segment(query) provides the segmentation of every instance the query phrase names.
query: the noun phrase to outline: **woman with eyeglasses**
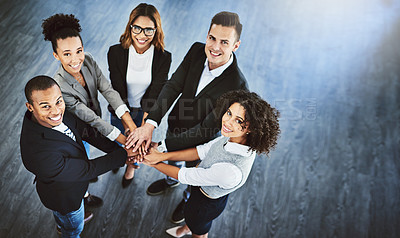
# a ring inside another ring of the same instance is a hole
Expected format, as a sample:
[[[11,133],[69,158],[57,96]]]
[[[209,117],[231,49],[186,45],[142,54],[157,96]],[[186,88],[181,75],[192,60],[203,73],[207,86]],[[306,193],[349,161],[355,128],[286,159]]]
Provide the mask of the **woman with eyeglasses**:
[[[120,38],[120,43],[110,47],[108,53],[108,62],[110,74],[110,78],[113,88],[118,91],[124,101],[129,107],[131,116],[138,127],[141,126],[149,111],[154,104],[164,84],[167,80],[171,62],[171,53],[164,49],[164,34],[161,25],[161,18],[159,13],[153,5],[142,3],[132,10],[124,32]],[[124,189],[131,184],[134,176],[134,171],[137,165],[130,166],[126,168],[125,174],[122,179],[122,185]],[[121,122],[116,116],[113,108],[109,106],[109,110],[111,114],[111,124],[119,128],[123,128]]]

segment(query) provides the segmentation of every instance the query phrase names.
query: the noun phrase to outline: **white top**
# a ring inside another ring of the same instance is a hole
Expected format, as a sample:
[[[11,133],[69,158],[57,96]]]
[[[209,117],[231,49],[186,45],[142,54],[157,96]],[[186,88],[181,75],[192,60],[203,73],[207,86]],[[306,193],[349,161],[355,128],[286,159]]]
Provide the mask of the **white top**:
[[[232,164],[228,163],[220,162],[222,163],[214,163],[211,167],[206,169],[202,168],[186,168],[184,167],[180,169],[178,175],[178,179],[181,183],[186,184],[197,186],[218,186],[224,189],[228,189],[232,188],[236,186],[241,182],[242,178],[242,173],[240,169],[236,166]],[[228,152],[239,155],[248,157],[249,156],[256,156],[256,152],[248,151],[249,147],[248,146],[235,143],[229,141],[224,145],[224,149]],[[208,152],[213,144],[217,141],[223,138],[223,135],[209,142],[202,145],[196,147],[198,155],[202,161],[206,157]]]
[[[197,96],[201,91],[202,90],[217,77],[219,77],[224,71],[226,69],[232,64],[233,60],[233,58],[231,54],[230,58],[227,63],[215,69],[211,70],[209,68],[208,59],[206,58],[204,65],[204,67],[197,89],[195,96]]]
[[[58,131],[74,140],[75,141],[76,141],[74,133],[69,129],[69,127],[62,122],[60,125],[53,127],[51,128],[54,130]]]
[[[152,72],[152,64],[154,52],[154,45],[151,45],[149,49],[142,54],[138,54],[132,44],[129,48],[127,72],[126,78],[127,82],[128,101],[131,107],[141,108],[140,102],[147,89],[151,83]]]

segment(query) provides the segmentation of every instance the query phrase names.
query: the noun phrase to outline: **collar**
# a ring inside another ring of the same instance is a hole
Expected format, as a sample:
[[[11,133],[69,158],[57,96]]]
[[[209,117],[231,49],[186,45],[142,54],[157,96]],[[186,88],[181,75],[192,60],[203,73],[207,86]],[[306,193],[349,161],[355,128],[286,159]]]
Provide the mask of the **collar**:
[[[62,132],[67,128],[69,127],[67,126],[62,122],[60,125],[53,127],[51,129]]]
[[[154,52],[154,46],[152,43],[151,45],[148,50],[147,50],[142,54],[137,53],[135,49],[132,44],[129,47],[129,55],[137,57],[146,57],[148,55],[152,55]]]
[[[229,60],[223,65],[215,69],[211,70],[209,69],[208,62],[208,58],[206,58],[204,65],[205,69],[215,78],[220,76],[233,62],[233,53],[232,53]]]
[[[241,156],[248,157],[252,156],[254,153],[254,151],[249,150],[250,148],[249,146],[236,143],[232,142],[231,142],[228,140],[224,146],[224,149],[228,152],[235,154],[237,154]]]

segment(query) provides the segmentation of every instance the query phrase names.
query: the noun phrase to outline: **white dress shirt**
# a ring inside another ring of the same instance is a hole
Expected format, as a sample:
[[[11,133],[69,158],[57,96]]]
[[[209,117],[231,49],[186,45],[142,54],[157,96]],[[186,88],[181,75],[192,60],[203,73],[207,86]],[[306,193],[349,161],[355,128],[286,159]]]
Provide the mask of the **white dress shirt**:
[[[236,166],[230,163],[221,162],[213,164],[210,168],[181,168],[178,173],[178,179],[181,183],[186,184],[197,186],[218,186],[224,189],[228,189],[232,188],[236,186],[241,182],[242,178],[242,173],[240,169]],[[224,145],[224,149],[228,152],[239,155],[248,157],[249,156],[256,156],[256,153],[248,150],[249,148],[248,146],[235,143],[229,141]],[[213,144],[217,141],[223,138],[223,135],[209,142],[202,145],[196,147],[200,160],[202,160],[207,157],[207,154]]]
[[[52,129],[60,132],[65,135],[69,137],[73,140],[76,141],[75,135],[74,134],[69,128],[69,127],[62,122],[60,125],[53,127],[52,128]]]

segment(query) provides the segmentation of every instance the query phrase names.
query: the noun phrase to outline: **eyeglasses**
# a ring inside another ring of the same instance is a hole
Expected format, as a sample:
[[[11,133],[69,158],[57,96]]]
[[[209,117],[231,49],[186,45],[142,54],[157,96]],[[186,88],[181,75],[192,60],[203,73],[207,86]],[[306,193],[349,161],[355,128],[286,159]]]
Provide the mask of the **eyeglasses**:
[[[135,25],[130,25],[131,29],[134,34],[139,34],[143,31],[145,35],[146,36],[150,36],[154,35],[154,34],[156,30],[156,28],[143,28],[139,26]]]

